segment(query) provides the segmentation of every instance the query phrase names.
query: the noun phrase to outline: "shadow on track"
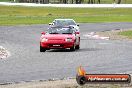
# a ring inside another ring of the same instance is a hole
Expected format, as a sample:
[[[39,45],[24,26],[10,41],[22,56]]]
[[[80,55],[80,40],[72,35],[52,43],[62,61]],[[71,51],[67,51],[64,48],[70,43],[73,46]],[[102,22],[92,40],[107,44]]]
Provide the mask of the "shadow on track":
[[[50,49],[52,50],[47,50],[47,52],[73,52],[75,51],[70,51],[70,49]]]
[[[77,52],[81,52],[94,51],[98,51],[102,49],[99,48],[82,48],[80,49],[75,51]]]
[[[55,49],[47,50],[47,52],[81,52],[94,51],[98,51],[102,49],[99,48],[82,48],[74,51],[70,51],[70,49]]]

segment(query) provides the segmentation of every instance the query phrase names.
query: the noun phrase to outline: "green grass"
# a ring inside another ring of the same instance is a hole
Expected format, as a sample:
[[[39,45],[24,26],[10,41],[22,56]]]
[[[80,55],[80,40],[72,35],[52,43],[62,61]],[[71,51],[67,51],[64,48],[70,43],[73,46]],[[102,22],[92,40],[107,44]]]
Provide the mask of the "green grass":
[[[5,2],[10,0],[0,0],[0,2]]]
[[[132,30],[128,30],[128,31],[119,32],[119,35],[127,36],[127,37],[132,39]]]
[[[71,18],[80,23],[99,22],[132,22],[132,8],[61,8],[43,7],[30,7],[12,6],[0,6],[0,25],[13,25],[30,24],[46,24],[52,21],[53,19],[58,18]]]
[[[13,0],[0,0],[0,2],[13,2],[15,1]],[[19,0],[17,0],[14,2],[19,2]]]

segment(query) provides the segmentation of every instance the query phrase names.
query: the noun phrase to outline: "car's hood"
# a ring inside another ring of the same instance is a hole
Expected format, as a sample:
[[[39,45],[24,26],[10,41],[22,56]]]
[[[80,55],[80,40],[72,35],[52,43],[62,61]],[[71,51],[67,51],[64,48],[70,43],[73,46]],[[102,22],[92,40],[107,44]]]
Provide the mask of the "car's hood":
[[[73,38],[75,36],[71,34],[48,34],[43,36],[43,37],[50,39],[60,39]]]

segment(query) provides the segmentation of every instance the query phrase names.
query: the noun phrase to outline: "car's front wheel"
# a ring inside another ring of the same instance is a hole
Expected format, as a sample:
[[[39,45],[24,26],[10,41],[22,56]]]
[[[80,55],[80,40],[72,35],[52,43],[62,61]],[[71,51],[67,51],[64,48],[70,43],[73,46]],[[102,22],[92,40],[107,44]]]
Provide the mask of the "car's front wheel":
[[[80,49],[80,45],[78,45],[74,48],[79,49]]]
[[[40,46],[40,52],[45,52],[46,50],[46,49]]]
[[[75,43],[70,49],[71,51],[75,51]]]

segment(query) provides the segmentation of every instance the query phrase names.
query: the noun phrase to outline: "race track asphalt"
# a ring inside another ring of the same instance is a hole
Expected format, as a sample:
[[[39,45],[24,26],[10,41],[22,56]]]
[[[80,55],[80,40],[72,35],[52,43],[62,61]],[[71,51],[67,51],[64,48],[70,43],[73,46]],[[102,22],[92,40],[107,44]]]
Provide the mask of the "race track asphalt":
[[[69,50],[50,50],[43,53],[39,51],[39,41],[41,34],[41,32],[46,30],[48,26],[49,25],[31,25],[9,26],[0,26],[0,46],[2,46],[6,48],[10,51],[11,56],[5,59],[0,59],[0,83],[13,82],[27,81],[36,80],[45,80],[55,78],[64,79],[62,78],[72,77],[76,77],[77,67],[81,65],[86,69],[88,73],[131,73],[132,71],[132,41],[122,40],[124,41],[118,40],[100,40],[90,39],[83,36],[84,35],[90,32],[103,31],[119,29],[125,29],[132,28],[132,23],[89,23],[85,24],[80,24],[81,38],[81,49],[74,52],[70,52]]]

